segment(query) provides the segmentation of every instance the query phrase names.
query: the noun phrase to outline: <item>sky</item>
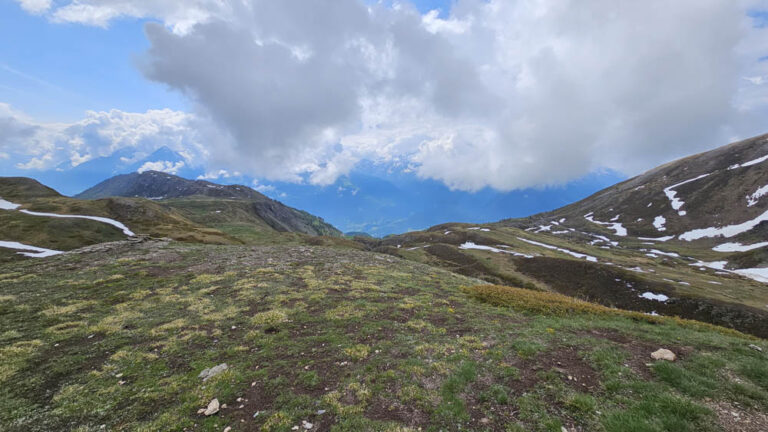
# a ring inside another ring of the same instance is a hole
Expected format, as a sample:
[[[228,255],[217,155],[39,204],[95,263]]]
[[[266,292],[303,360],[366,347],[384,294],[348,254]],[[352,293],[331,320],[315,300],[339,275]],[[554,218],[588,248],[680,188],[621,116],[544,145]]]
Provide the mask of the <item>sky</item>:
[[[449,220],[484,222],[553,209],[664,162],[768,131],[768,0],[517,0],[395,1],[347,0],[0,0],[0,91],[0,174],[35,177],[70,195],[112,175],[133,170],[156,169],[217,182],[248,184],[281,201],[317,214],[346,231],[366,231],[379,235],[421,228]]]

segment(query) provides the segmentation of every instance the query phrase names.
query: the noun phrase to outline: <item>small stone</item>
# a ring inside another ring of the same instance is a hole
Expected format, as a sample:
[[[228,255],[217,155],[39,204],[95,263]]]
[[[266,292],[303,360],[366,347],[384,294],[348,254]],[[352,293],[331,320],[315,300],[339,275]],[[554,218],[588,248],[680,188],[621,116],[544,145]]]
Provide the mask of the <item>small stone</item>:
[[[763,350],[762,348],[756,345],[750,343],[749,348],[759,352],[762,352]]]
[[[203,414],[206,416],[210,416],[215,414],[219,412],[220,406],[218,399],[214,398],[214,399],[210,401],[207,407],[204,411]]]
[[[204,382],[213,377],[223,372],[228,369],[228,365],[225,363],[223,363],[218,365],[211,368],[204,369],[198,376],[198,378],[202,378]]]
[[[319,410],[315,413],[318,415],[322,415],[326,413],[326,410]]]
[[[222,431],[225,432],[229,432],[233,429],[229,426],[228,426]]]
[[[561,432],[568,432],[567,428],[566,428],[563,426],[561,426]]]
[[[115,375],[116,378],[120,378],[124,375],[121,373],[119,373]]]
[[[122,380],[121,380],[117,383],[122,386],[122,385],[126,384],[126,381]]]
[[[480,419],[480,423],[483,424],[488,424],[490,421],[491,420],[486,417],[484,417]]]
[[[295,431],[298,430],[299,430],[299,426],[294,426],[290,429]]]
[[[254,413],[253,416],[255,418],[259,416],[260,415],[260,411],[258,411]]]
[[[313,423],[308,422],[306,421],[302,421],[302,427],[303,425],[304,429],[309,430],[313,428],[314,427]]]
[[[227,404],[222,404],[221,407],[222,409],[226,409],[227,408]]]
[[[243,399],[240,397],[239,396],[236,400],[237,402],[241,402]]]
[[[238,409],[243,409],[244,408],[244,404],[243,406],[242,404],[238,406]]]
[[[675,354],[671,351],[663,348],[656,351],[651,354],[651,357],[656,360],[664,360],[674,362],[677,358]]]

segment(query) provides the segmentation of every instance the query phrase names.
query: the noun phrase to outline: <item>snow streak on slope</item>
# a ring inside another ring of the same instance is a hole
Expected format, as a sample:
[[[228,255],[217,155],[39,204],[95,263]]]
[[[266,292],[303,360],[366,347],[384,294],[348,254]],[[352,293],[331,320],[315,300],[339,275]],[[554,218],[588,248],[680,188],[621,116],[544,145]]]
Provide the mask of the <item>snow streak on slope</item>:
[[[767,185],[757,189],[754,193],[746,197],[748,202],[747,206],[749,207],[753,206],[757,204],[760,198],[767,194],[768,194],[768,185]]]
[[[622,223],[616,222],[605,222],[594,220],[593,213],[589,213],[585,215],[584,214],[584,218],[591,222],[595,224],[606,226],[610,229],[614,230],[617,236],[627,236],[627,230],[623,227]],[[612,221],[618,218],[618,216],[612,219]]]
[[[130,236],[135,236],[135,234],[123,224],[115,220],[107,218],[101,217],[92,216],[76,215],[64,215],[51,213],[35,212],[27,210],[19,210],[23,213],[28,214],[34,216],[51,217],[58,218],[73,218],[93,220],[111,225],[121,230],[125,235]]]
[[[746,167],[761,163],[767,160],[768,160],[768,155],[762,157],[740,164],[736,164],[729,167],[728,170],[729,170]]]
[[[584,259],[591,262],[597,262],[597,258],[584,254],[579,253],[565,249],[550,245],[519,237],[516,237],[522,241],[534,245],[561,252],[572,256],[577,258]]]
[[[657,230],[662,232],[666,230],[665,226],[666,220],[663,216],[656,216],[653,222],[653,225]]]
[[[510,250],[506,250],[500,249],[494,247],[482,245],[478,245],[472,242],[466,242],[458,247],[461,249],[467,250],[468,249],[483,250],[498,253],[504,253],[516,256],[528,258],[533,258],[533,256],[531,255],[524,254]],[[510,247],[505,245],[498,245],[501,247]]]
[[[0,241],[0,247],[10,249],[18,250],[27,252],[18,252],[18,253],[28,257],[41,258],[56,255],[63,253],[64,252],[59,251],[36,247],[16,242]]]
[[[664,192],[670,201],[673,209],[677,211],[680,216],[685,216],[688,212],[679,209],[686,203],[675,196],[677,193],[674,189],[682,185],[704,178],[711,174],[704,174],[694,178],[690,179],[665,188]]]
[[[1,198],[0,199],[0,210],[14,210],[21,206],[18,204],[12,203]]]
[[[714,247],[713,250],[719,252],[744,252],[763,247],[768,246],[768,242],[762,242],[749,245],[743,245],[740,243],[725,243]]]
[[[754,219],[738,224],[718,228],[712,227],[692,230],[682,234],[678,237],[682,240],[690,241],[710,237],[718,237],[720,236],[729,238],[748,231],[760,224],[761,222],[768,221],[768,210]]]

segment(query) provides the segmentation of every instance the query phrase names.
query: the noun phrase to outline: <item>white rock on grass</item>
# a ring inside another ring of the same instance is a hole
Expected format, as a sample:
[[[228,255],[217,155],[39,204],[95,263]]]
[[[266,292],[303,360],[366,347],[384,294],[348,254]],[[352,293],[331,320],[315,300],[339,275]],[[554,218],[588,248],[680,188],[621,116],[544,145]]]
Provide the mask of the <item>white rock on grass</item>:
[[[204,382],[213,377],[223,372],[228,369],[228,365],[225,363],[223,363],[218,365],[211,368],[204,369],[198,376],[198,378],[202,378]]]
[[[674,362],[676,359],[676,355],[671,351],[663,348],[656,351],[651,354],[651,357],[656,360],[664,360]]]
[[[210,416],[215,414],[219,412],[220,406],[218,399],[214,398],[214,399],[210,401],[207,407],[204,411],[203,414],[206,416]]]

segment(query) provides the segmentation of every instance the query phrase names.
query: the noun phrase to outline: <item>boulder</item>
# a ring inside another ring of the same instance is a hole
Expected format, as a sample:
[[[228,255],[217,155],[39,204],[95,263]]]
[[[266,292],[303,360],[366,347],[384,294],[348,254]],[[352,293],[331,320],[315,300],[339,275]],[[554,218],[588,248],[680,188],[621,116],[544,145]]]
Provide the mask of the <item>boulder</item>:
[[[203,382],[205,382],[209,379],[223,372],[228,369],[228,365],[225,363],[223,363],[218,365],[211,368],[204,369],[198,376],[198,377],[203,379]]]
[[[674,362],[677,358],[675,354],[671,351],[663,348],[656,351],[651,354],[651,357],[656,360],[664,360]]]
[[[206,416],[210,416],[215,414],[219,412],[220,406],[218,399],[214,398],[214,399],[210,401],[207,407],[203,413]]]

